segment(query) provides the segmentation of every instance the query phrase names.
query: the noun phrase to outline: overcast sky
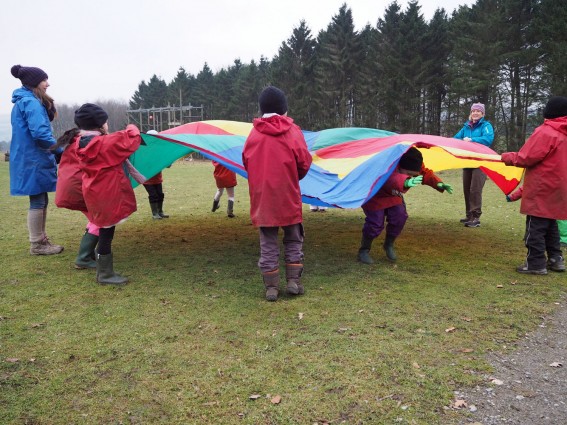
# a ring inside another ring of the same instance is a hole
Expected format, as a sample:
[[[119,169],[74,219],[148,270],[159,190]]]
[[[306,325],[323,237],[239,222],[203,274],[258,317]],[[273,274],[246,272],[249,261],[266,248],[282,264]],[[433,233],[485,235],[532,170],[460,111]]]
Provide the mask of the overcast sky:
[[[368,22],[374,27],[392,0],[288,0],[284,2],[253,0],[98,0],[94,1],[74,0],[19,0],[3,6],[0,18],[0,116],[11,111],[11,94],[21,83],[10,74],[10,67],[15,64],[40,67],[49,75],[49,93],[57,103],[76,104],[111,99],[128,101],[142,80],[147,81],[155,74],[169,83],[181,67],[195,76],[206,62],[214,72],[229,66],[238,58],[245,64],[254,59],[257,63],[262,55],[269,59],[273,58],[282,42],[288,39],[301,20],[305,20],[314,37],[329,24],[345,2],[352,11],[356,30],[361,30]],[[472,5],[474,0],[419,0],[424,18],[429,21],[437,8],[444,8],[449,15],[460,5]],[[398,0],[398,4],[405,10],[408,1]]]

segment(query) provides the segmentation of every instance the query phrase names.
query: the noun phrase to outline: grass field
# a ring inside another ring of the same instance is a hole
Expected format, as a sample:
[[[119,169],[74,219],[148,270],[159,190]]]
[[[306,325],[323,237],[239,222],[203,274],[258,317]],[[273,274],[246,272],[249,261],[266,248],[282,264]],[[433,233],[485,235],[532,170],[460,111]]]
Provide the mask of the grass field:
[[[44,257],[30,256],[26,224],[28,198],[9,196],[8,163],[0,162],[0,424],[453,424],[466,417],[466,412],[453,409],[454,391],[480,383],[491,370],[483,356],[488,350],[509,351],[512,342],[539,325],[541,315],[550,313],[565,289],[565,274],[553,273],[546,276],[523,276],[513,271],[526,254],[522,242],[524,219],[518,212],[519,203],[506,203],[504,196],[491,182],[487,182],[482,227],[470,230],[458,222],[464,211],[459,169],[439,174],[456,188],[454,195],[440,194],[428,187],[413,188],[406,197],[410,219],[397,243],[398,261],[395,266],[386,261],[378,238],[372,252],[377,264],[368,267],[355,261],[364,216],[361,210],[330,210],[325,213],[311,213],[304,205],[305,243],[305,296],[295,298],[284,296],[275,303],[264,302],[261,278],[256,265],[259,252],[257,231],[250,223],[246,180],[239,178],[234,220],[226,217],[226,193],[220,211],[210,213],[215,187],[210,162],[178,162],[164,172],[165,210],[172,218],[153,221],[144,188],[137,187],[138,211],[116,230],[114,242],[115,269],[132,279],[124,289],[97,285],[93,271],[77,271],[72,266],[86,221],[80,213],[55,208],[51,194],[47,231],[54,242],[65,246],[64,254]]]

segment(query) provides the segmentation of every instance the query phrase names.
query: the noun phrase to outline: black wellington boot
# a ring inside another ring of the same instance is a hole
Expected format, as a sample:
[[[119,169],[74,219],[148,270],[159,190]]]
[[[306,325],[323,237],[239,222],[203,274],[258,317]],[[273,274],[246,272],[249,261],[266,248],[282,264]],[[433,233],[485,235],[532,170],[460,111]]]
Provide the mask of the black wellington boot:
[[[165,214],[163,211],[163,200],[162,200],[158,202],[158,213],[161,218],[169,218],[169,215]]]
[[[98,242],[99,238],[98,236],[85,232],[81,240],[79,250],[77,257],[75,261],[75,269],[96,269],[96,262],[95,255],[94,251]]]
[[[123,285],[127,283],[128,279],[114,272],[113,267],[113,255],[112,253],[105,255],[97,254],[96,274],[97,282],[104,285]]]
[[[370,238],[364,235],[363,234],[361,242],[361,245],[359,249],[357,259],[361,262],[365,264],[373,264],[374,262],[369,253],[371,249],[373,238]]]
[[[157,203],[150,203],[151,208],[152,212],[152,218],[155,219],[162,219],[161,215],[159,213],[159,204]]]
[[[228,202],[227,209],[227,215],[229,218],[233,218],[235,217],[233,211],[234,202],[233,200],[229,200]]]
[[[388,235],[387,234],[383,246],[387,257],[390,261],[394,262],[397,260],[397,256],[395,251],[394,248],[394,242],[396,238]]]

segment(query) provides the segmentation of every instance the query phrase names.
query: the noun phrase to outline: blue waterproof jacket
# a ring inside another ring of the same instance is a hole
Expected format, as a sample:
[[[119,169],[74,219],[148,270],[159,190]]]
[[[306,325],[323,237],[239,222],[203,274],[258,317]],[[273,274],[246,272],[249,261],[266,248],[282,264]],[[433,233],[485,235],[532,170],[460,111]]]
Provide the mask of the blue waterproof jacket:
[[[34,195],[46,192],[54,192],[56,188],[57,174],[57,165],[54,155],[49,149],[56,141],[53,136],[51,127],[47,112],[39,99],[35,97],[32,91],[25,87],[21,87],[13,92],[12,100],[14,104],[11,115],[12,136],[9,161],[10,175],[10,192],[12,196],[23,195]]]
[[[454,138],[461,139],[467,137],[471,138],[472,142],[479,143],[484,145],[490,147],[493,142],[494,138],[494,131],[492,125],[482,117],[476,124],[472,125],[472,122],[470,121],[465,122],[462,129],[454,136]]]

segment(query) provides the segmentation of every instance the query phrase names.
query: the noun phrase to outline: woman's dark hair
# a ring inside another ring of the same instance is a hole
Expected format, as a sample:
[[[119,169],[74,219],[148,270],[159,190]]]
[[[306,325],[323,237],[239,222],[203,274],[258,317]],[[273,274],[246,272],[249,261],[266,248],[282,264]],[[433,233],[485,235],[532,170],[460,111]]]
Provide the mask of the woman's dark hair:
[[[55,150],[61,147],[62,149],[66,149],[69,144],[73,141],[80,132],[81,131],[77,128],[72,128],[74,129],[67,130],[63,135],[58,138],[56,144],[50,147],[51,150]]]

